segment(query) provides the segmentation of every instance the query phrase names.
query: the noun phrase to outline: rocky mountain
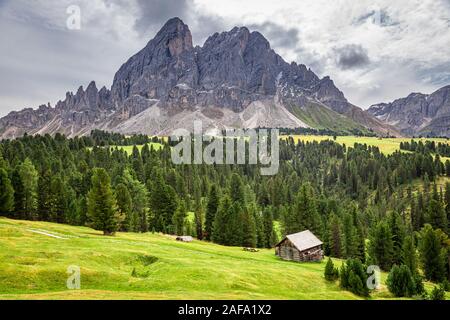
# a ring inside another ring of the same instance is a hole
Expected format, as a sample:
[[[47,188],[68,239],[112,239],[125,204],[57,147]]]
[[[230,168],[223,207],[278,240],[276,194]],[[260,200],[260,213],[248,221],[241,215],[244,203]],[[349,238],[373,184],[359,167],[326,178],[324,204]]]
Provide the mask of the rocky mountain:
[[[412,93],[408,97],[399,99],[391,103],[383,103],[371,106],[368,111],[369,113],[388,124],[396,127],[405,135],[411,136],[415,135],[432,136],[450,136],[450,86],[446,86],[438,90],[431,94]]]
[[[202,120],[204,129],[275,127],[300,127],[327,128],[339,131],[374,131],[382,135],[397,133],[395,129],[350,103],[329,77],[321,79],[304,65],[285,62],[271,47],[268,41],[258,32],[251,32],[245,27],[235,28],[228,32],[217,33],[208,38],[202,47],[193,47],[191,31],[179,18],[170,19],[145,48],[129,59],[116,73],[111,90],[103,88],[99,91],[93,81],[85,90],[81,86],[76,94],[67,93],[64,101],[59,101],[53,109],[50,105],[11,113],[0,120],[0,138],[12,138],[25,134],[63,133],[69,136],[88,134],[94,128],[130,134],[137,133],[166,135],[179,128],[192,129],[194,120]]]

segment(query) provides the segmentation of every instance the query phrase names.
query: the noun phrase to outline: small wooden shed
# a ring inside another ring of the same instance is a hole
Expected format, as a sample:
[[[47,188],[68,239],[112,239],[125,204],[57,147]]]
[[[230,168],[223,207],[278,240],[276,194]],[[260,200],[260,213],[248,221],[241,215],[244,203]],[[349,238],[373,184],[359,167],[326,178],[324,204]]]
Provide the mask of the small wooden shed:
[[[323,249],[323,244],[311,231],[307,230],[295,234],[289,235],[276,245],[275,250],[275,254],[281,258],[285,260],[289,260],[301,262],[316,261],[320,261],[324,258]]]

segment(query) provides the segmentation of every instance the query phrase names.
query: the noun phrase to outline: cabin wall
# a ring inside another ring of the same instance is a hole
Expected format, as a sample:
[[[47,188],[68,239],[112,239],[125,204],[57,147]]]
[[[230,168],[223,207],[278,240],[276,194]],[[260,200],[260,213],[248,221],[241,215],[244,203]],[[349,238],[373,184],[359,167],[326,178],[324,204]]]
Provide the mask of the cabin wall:
[[[304,262],[313,261],[321,261],[323,258],[323,253],[322,246],[318,246],[301,252],[287,239],[276,247],[275,251],[276,255],[285,260],[292,261]]]

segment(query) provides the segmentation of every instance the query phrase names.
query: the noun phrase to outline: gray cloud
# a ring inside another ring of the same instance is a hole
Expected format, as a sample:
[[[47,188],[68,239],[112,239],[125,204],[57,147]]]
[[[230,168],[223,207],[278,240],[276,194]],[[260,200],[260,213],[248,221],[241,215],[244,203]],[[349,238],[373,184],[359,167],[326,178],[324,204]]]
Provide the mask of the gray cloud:
[[[334,51],[336,55],[336,59],[338,66],[342,69],[352,69],[364,67],[370,63],[370,61],[367,50],[360,45],[352,44],[348,45],[335,49]]]
[[[266,37],[267,37],[273,47],[277,48],[288,49],[292,49],[296,48],[299,40],[299,30],[294,28],[286,28],[281,25],[268,21],[263,22],[265,23],[259,24],[248,25],[250,29],[258,31]]]
[[[160,28],[168,19],[175,17],[185,18],[190,7],[189,4],[189,0],[137,0],[137,2],[141,16],[136,21],[134,27],[141,35],[146,35],[150,31],[155,31],[155,29]]]

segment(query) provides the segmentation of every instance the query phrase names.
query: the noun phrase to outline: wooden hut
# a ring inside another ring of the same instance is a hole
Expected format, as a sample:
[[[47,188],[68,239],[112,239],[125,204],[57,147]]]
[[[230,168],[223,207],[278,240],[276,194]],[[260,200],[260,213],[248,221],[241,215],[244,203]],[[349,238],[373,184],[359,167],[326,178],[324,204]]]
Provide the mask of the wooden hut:
[[[285,260],[289,260],[301,262],[316,261],[321,261],[323,258],[323,244],[311,231],[307,230],[302,232],[286,236],[281,242],[276,245],[275,250],[275,254],[281,258]]]

